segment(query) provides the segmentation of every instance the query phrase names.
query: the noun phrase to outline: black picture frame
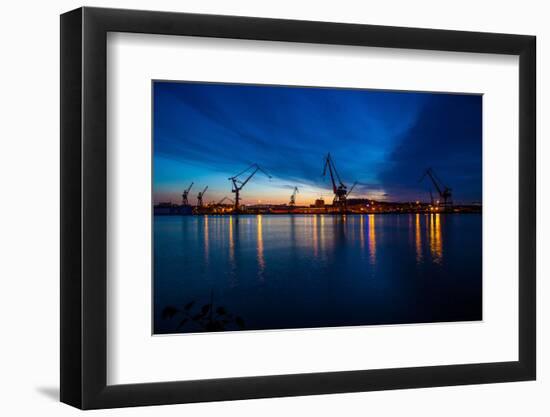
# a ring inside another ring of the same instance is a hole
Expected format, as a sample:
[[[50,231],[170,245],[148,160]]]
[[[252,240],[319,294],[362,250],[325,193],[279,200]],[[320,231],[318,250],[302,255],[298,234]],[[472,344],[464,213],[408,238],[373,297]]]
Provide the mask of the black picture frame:
[[[61,15],[61,366],[61,401],[81,409],[89,409],[335,393],[533,380],[536,376],[536,125],[536,38],[531,36],[287,20],[95,8],[84,7]],[[107,310],[106,260],[107,234],[107,180],[106,41],[108,32],[121,32],[277,41],[517,55],[519,62],[519,361],[504,362],[282,375],[119,385],[107,386]]]

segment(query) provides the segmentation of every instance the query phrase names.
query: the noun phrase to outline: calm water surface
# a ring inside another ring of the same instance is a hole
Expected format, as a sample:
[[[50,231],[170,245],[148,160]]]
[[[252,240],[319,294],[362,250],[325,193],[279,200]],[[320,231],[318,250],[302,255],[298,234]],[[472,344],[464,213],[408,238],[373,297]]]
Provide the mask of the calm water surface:
[[[154,333],[195,332],[202,330],[190,319],[178,329],[184,315],[162,316],[166,307],[173,306],[182,312],[186,303],[195,302],[189,309],[189,316],[206,304],[212,304],[215,310],[221,307],[234,317],[239,316],[248,330],[451,321],[481,320],[482,306],[482,217],[477,214],[390,214],[384,215],[252,215],[230,216],[154,216]],[[229,319],[225,330],[238,330]]]

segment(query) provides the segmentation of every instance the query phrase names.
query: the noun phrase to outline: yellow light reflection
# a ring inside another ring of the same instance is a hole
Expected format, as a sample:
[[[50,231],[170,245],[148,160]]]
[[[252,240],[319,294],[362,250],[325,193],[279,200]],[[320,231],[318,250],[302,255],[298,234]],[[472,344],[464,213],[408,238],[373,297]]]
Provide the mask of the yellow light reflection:
[[[443,256],[442,243],[441,222],[441,216],[438,212],[435,215],[435,246],[439,261],[441,261]]]
[[[415,216],[415,241],[416,255],[416,259],[417,263],[421,263],[423,258],[422,251],[421,230],[420,219],[420,215],[418,212]]]
[[[374,264],[376,260],[376,241],[375,220],[375,215],[371,214],[370,216],[369,214],[369,246],[370,260],[371,264]]]
[[[262,215],[257,215],[257,255],[259,272],[259,276],[260,280],[263,280],[263,275],[265,267],[264,251],[263,238]]]
[[[318,236],[319,232],[318,227],[318,220],[317,215],[313,215],[313,225],[312,229],[313,235],[313,245],[314,257],[317,258],[318,256],[319,245]]]
[[[430,214],[430,250],[432,258],[434,262],[440,264],[442,260],[442,245],[441,230],[440,213]]]
[[[234,243],[233,226],[233,215],[229,216],[229,258],[232,265],[233,265],[234,261],[235,251]]]

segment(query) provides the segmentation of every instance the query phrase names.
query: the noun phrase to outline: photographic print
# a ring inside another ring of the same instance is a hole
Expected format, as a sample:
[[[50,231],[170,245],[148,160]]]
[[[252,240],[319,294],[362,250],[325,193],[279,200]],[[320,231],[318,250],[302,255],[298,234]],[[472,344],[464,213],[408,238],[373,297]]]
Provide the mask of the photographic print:
[[[153,334],[165,334],[409,324],[482,320],[482,95],[472,94],[170,81],[152,81],[153,111]]]

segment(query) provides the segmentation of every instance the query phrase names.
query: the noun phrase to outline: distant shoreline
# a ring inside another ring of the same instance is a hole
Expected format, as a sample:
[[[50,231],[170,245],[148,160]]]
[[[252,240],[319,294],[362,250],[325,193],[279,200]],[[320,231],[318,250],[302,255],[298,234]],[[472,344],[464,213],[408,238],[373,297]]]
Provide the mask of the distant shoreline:
[[[294,213],[290,212],[286,213],[275,213],[271,212],[259,213],[193,213],[189,214],[173,213],[155,213],[154,216],[163,217],[175,216],[186,217],[209,216],[215,217],[238,216],[256,216],[260,215],[265,216],[283,216],[287,215],[296,216],[354,216],[377,215],[394,215],[417,214],[429,215],[436,214],[450,215],[477,214],[482,214],[481,210],[477,211],[461,211],[455,212],[433,211],[389,212],[372,212],[358,213],[354,212],[342,213],[331,212],[323,213]]]

